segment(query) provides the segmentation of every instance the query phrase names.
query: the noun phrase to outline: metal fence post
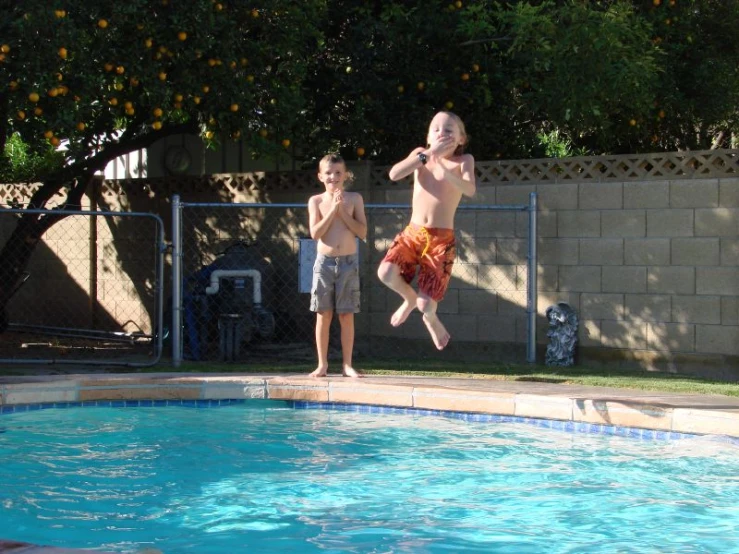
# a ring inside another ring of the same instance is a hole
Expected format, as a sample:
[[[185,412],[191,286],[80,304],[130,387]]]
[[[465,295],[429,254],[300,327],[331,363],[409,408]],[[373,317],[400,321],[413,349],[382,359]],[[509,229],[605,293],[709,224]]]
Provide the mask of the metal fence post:
[[[179,195],[173,195],[172,200],[172,243],[173,247],[172,254],[172,326],[171,332],[172,358],[173,367],[177,368],[181,366],[182,356],[181,338],[182,326],[182,248],[181,221],[182,211],[180,199]]]
[[[528,328],[527,351],[527,362],[532,363],[536,363],[536,326],[538,295],[537,290],[538,265],[537,252],[537,192],[531,192],[529,198],[529,234],[528,257],[528,287],[527,300]]]

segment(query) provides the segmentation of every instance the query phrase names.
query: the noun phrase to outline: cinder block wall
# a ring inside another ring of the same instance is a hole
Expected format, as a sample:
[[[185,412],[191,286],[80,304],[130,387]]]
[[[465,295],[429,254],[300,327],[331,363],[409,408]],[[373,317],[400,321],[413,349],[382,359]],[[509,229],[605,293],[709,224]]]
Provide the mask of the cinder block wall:
[[[495,162],[478,162],[478,195],[468,203],[497,204],[525,204],[531,191],[538,194],[538,340],[542,352],[546,345],[548,326],[543,314],[548,306],[564,300],[576,309],[580,318],[578,360],[582,362],[620,366],[633,365],[669,371],[686,370],[719,377],[739,377],[739,169],[736,150],[653,155]],[[393,201],[392,185],[382,184],[382,171],[375,172],[378,188],[388,190],[387,201]],[[374,192],[375,202],[383,195]]]

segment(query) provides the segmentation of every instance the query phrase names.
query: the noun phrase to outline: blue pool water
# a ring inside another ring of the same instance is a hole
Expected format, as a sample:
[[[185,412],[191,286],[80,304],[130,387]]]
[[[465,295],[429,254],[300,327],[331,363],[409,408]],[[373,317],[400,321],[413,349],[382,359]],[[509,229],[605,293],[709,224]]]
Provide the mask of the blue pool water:
[[[571,433],[511,423],[474,423],[441,417],[299,409],[273,401],[251,401],[238,405],[200,409],[184,407],[93,408],[54,409],[8,414],[0,416],[0,538],[58,546],[132,552],[156,548],[165,553],[462,553],[739,553],[739,446],[700,437],[648,442],[627,437]]]

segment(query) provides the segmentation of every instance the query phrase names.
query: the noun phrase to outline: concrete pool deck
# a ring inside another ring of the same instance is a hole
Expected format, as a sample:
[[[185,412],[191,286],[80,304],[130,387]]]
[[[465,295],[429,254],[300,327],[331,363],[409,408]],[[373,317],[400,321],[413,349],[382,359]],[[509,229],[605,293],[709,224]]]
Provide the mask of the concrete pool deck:
[[[252,398],[385,406],[491,414],[638,428],[681,433],[739,436],[739,398],[714,395],[684,394],[524,381],[507,381],[479,378],[444,378],[420,376],[366,376],[360,380],[338,376],[311,378],[303,374],[208,374],[162,372],[158,373],[35,375],[0,377],[0,410],[11,411],[36,404],[117,400],[207,400]]]
[[[203,374],[164,373],[86,374],[0,376],[0,412],[11,413],[56,403],[110,401],[253,399],[289,400],[327,403],[360,404],[536,418],[683,433],[739,437],[739,398],[713,395],[683,394],[526,381],[507,381],[479,378],[445,378],[418,376],[366,376],[360,380],[331,375],[325,378],[310,378],[303,374]],[[90,551],[41,546],[0,539],[0,554],[78,554]]]

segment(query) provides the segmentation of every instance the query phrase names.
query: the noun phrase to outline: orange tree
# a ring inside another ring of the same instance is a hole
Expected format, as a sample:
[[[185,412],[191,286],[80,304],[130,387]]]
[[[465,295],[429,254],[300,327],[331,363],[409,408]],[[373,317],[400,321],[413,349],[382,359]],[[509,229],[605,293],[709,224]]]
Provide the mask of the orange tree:
[[[322,48],[312,60],[309,78],[315,120],[327,123],[315,126],[310,144],[323,144],[332,138],[345,155],[369,157],[384,163],[395,161],[424,139],[427,124],[436,110],[450,109],[458,113],[469,127],[471,151],[480,159],[541,157],[555,155],[649,152],[729,146],[738,121],[739,89],[739,42],[735,38],[735,24],[739,19],[738,0],[435,0],[392,2],[357,0],[332,0],[328,4]]]
[[[321,2],[282,0],[231,2],[219,0],[97,0],[91,3],[68,0],[27,0],[5,4],[0,29],[0,152],[4,152],[0,165],[2,183],[25,181],[39,184],[30,201],[29,208],[43,208],[62,189],[67,200],[50,216],[26,211],[0,252],[0,312],[16,287],[30,255],[43,233],[68,210],[77,208],[92,176],[120,155],[143,148],[171,134],[194,133],[211,142],[223,136],[248,141],[255,152],[268,152],[279,144],[274,132],[282,128],[294,128],[293,115],[303,109],[304,60],[317,49]]]

